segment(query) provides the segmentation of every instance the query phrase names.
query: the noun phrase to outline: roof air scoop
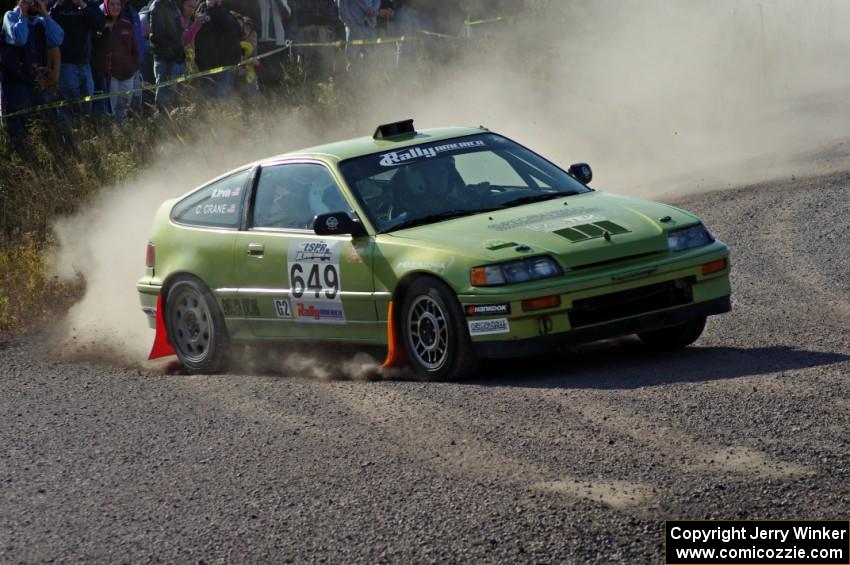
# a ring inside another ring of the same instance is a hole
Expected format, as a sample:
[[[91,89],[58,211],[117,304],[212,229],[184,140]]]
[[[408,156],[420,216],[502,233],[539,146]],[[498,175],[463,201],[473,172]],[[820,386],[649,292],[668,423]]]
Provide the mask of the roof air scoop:
[[[373,136],[373,138],[377,140],[382,139],[389,139],[401,137],[411,137],[416,135],[413,118],[406,120],[382,125],[378,126]]]

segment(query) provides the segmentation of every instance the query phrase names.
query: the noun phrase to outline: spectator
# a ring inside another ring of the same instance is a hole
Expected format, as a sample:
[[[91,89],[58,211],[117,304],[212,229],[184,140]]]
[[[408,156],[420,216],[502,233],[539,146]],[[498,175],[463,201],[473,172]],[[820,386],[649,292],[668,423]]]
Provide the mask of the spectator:
[[[236,65],[240,62],[242,55],[242,49],[240,45],[242,34],[242,29],[239,23],[225,7],[221,5],[221,0],[204,0],[198,6],[197,17],[207,21],[195,37],[195,61],[200,72],[220,67]],[[214,98],[224,98],[232,92],[235,80],[235,73],[233,68],[203,78],[204,84],[210,96]]]
[[[16,8],[4,14],[2,28],[3,40],[0,44],[0,61],[2,61],[2,80],[0,80],[0,89],[2,96],[2,114],[7,115],[43,103],[47,100],[46,90],[49,86],[48,67],[48,52],[61,46],[64,36],[63,30],[48,14],[45,0],[20,0]],[[20,115],[7,119],[7,125],[10,136],[17,138],[24,136],[26,125],[26,115]]]
[[[194,40],[196,36],[205,22],[205,18],[195,17],[195,13],[197,8],[197,0],[183,0],[180,5],[181,15],[181,29],[183,30],[182,39],[184,48],[188,47]]]
[[[296,43],[326,43],[345,39],[345,27],[339,17],[339,8],[334,0],[296,0],[293,5],[294,33]],[[300,60],[305,81],[326,81],[333,73],[333,55],[329,56],[330,49],[310,48],[298,49],[298,56]]]
[[[153,56],[146,52],[147,46],[146,37],[141,22],[140,14],[135,6],[138,2],[135,3],[131,0],[122,0],[121,4],[122,8],[120,18],[128,22],[132,25],[137,50],[138,64],[138,68],[133,77],[133,88],[135,91],[132,95],[132,106],[138,110],[142,109],[143,92],[141,92],[142,82],[142,69],[145,69],[146,58]]]
[[[112,25],[117,15],[118,3],[105,3],[101,6],[105,16],[105,23],[103,28],[94,34],[92,41],[91,66],[93,81],[93,94],[97,96],[109,92],[109,80],[107,62],[111,48],[112,34]],[[92,101],[92,112],[99,115],[111,114],[109,98],[105,98]],[[116,13],[110,14],[109,9],[110,8]]]
[[[75,100],[92,94],[94,89],[91,62],[92,41],[95,34],[103,29],[105,21],[104,14],[93,0],[59,0],[51,10],[52,19],[64,30],[64,39],[61,45],[61,61],[59,91],[64,100]],[[90,105],[86,104],[81,107],[86,111],[90,109]],[[78,111],[80,107],[73,108]]]
[[[433,24],[428,5],[424,0],[382,0],[379,15],[381,19],[387,21],[388,32],[393,36],[412,36],[421,31],[433,31]]]
[[[109,88],[110,92],[118,93],[131,90],[135,87],[135,79],[140,67],[139,51],[144,48],[138,44],[136,29],[129,15],[125,11],[121,0],[105,0],[104,4],[107,8],[110,20],[107,25],[111,26],[111,36],[108,66],[110,79]],[[110,98],[111,111],[114,116],[121,118],[126,117],[132,98],[132,94],[116,95]]]
[[[376,39],[375,30],[377,23],[378,13],[381,7],[381,0],[339,0],[339,11],[340,17],[346,28],[347,36],[347,40],[367,40]]]
[[[175,0],[154,0],[150,12],[150,39],[154,52],[154,74],[157,87],[155,98],[155,104],[159,110],[166,110],[172,105],[175,90],[174,85],[163,85],[163,83],[182,76],[185,70],[185,51],[182,39],[183,32],[180,22],[180,13]]]
[[[279,47],[285,44],[286,36],[284,22],[284,18],[291,15],[292,11],[287,0],[257,0],[259,8],[260,23],[259,38],[259,42],[272,42]]]
[[[237,90],[248,98],[254,97],[259,94],[259,90],[256,71],[260,64],[255,58],[257,46],[257,35],[254,29],[254,21],[249,17],[245,17],[241,19],[242,33],[242,38],[240,45],[242,52],[242,62],[247,63],[240,68],[237,74],[238,86]]]
[[[243,15],[251,18],[257,25],[258,45],[255,54],[262,55],[281,49],[285,44],[287,37],[286,31],[291,22],[292,11],[290,7],[290,0],[228,0],[228,6]],[[259,87],[263,89],[280,84],[285,79],[285,68],[289,61],[289,53],[284,49],[264,57],[262,66],[257,69]]]

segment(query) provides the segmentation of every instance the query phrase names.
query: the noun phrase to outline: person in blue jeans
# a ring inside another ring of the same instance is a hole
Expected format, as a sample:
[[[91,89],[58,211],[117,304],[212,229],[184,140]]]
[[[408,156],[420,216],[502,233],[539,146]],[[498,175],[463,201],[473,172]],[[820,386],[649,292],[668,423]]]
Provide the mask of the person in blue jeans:
[[[168,86],[160,86],[164,83],[181,76],[185,73],[185,52],[182,39],[183,32],[180,20],[180,12],[175,0],[154,0],[150,12],[150,40],[154,53],[154,63],[153,67],[156,84],[155,106],[161,110],[166,110],[174,103],[174,85]]]
[[[53,6],[50,14],[53,19],[64,31],[64,40],[61,46],[61,62],[59,84],[59,92],[64,100],[75,100],[92,94],[94,89],[91,65],[92,44],[96,34],[103,32],[105,17],[94,0],[61,0]],[[88,112],[92,104],[87,103],[69,108],[73,112]]]
[[[13,138],[23,137],[26,131],[27,115],[20,115],[5,119],[7,115],[22,111],[47,101],[47,95],[44,88],[47,81],[48,50],[57,48],[63,43],[64,31],[48,14],[45,0],[20,0],[17,7],[4,15],[2,24],[3,42],[0,42],[0,55],[2,78],[0,82],[0,99],[2,99],[2,115],[9,134]]]

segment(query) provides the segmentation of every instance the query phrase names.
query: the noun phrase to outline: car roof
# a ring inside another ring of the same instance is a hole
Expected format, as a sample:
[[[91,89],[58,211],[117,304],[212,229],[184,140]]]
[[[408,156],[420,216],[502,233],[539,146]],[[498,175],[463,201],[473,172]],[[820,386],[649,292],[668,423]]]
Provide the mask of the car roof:
[[[415,136],[392,139],[376,139],[372,137],[364,137],[335,142],[291,152],[263,161],[267,162],[294,157],[308,157],[339,162],[346,159],[388,150],[394,150],[424,143],[438,141],[481,133],[488,130],[481,128],[456,127],[426,129],[417,131]]]

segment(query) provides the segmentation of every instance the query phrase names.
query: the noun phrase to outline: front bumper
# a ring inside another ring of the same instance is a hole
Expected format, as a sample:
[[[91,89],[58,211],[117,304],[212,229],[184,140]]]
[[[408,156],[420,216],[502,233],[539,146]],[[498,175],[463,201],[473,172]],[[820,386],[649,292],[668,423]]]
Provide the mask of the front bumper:
[[[731,310],[731,303],[729,295],[712,300],[680,307],[670,310],[651,313],[566,332],[510,341],[473,342],[474,351],[481,357],[498,358],[520,357],[544,353],[564,346],[584,343],[673,326],[700,317],[724,313]]]
[[[730,270],[728,249],[720,241],[709,246],[693,251],[603,265],[596,269],[575,271],[562,278],[530,285],[476,289],[474,293],[459,294],[459,300],[469,323],[472,344],[483,357],[510,357],[548,350],[561,344],[580,343],[673,325],[700,316],[728,312],[731,291],[729,277]],[[554,303],[549,307],[525,304],[536,299],[549,299]],[[726,260],[726,267],[718,271],[714,268],[704,271],[702,267],[715,265],[720,260]],[[486,313],[486,307],[501,307],[501,312]],[[483,310],[473,314],[476,308]]]

